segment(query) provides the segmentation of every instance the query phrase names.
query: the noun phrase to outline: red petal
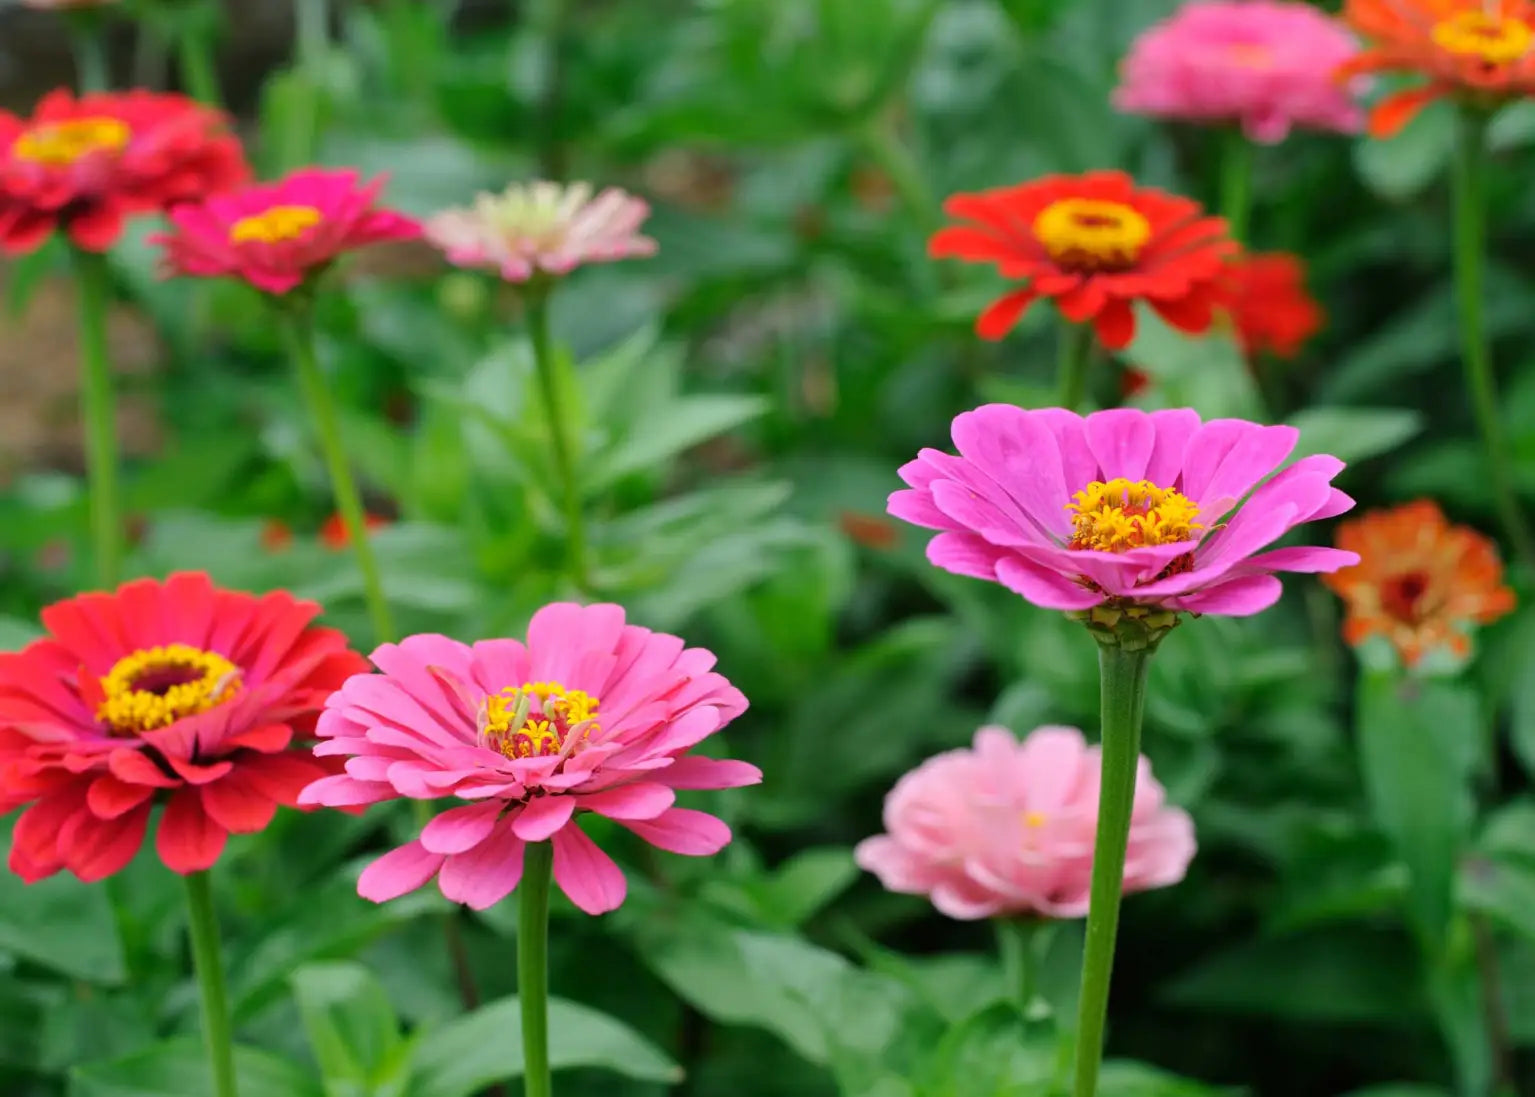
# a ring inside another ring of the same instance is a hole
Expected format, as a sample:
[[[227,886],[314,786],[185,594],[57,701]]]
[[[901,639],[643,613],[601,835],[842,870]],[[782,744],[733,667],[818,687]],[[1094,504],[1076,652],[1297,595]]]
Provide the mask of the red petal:
[[[118,779],[127,783],[150,786],[156,788],[173,788],[183,783],[176,778],[166,774],[140,750],[125,748],[113,752],[108,758],[108,770]]]
[[[241,747],[268,754],[285,750],[291,742],[293,735],[293,729],[285,724],[270,724],[257,727],[226,739],[222,745],[221,751]]]
[[[1095,327],[1100,341],[1106,349],[1113,351],[1122,350],[1132,342],[1135,332],[1135,318],[1131,303],[1122,299],[1111,299],[1096,318]]]
[[[1212,321],[1212,302],[1209,292],[1196,292],[1180,299],[1170,300],[1148,299],[1154,310],[1172,327],[1190,334],[1199,334],[1208,330]]]
[[[981,313],[976,322],[975,329],[978,336],[988,340],[999,340],[1008,333],[1038,296],[1032,288],[1024,288],[1010,293],[997,300]]]
[[[277,805],[270,796],[266,795],[250,781],[247,775],[238,768],[225,778],[200,789],[202,805],[207,814],[219,825],[233,833],[255,833],[267,828],[275,814]]]
[[[146,803],[121,817],[109,820],[99,819],[86,812],[77,813],[59,834],[58,847],[66,867],[82,881],[88,883],[100,881],[120,871],[131,861],[142,845],[152,807]]]
[[[183,875],[208,869],[217,861],[227,842],[227,831],[208,816],[204,810],[197,790],[185,789],[174,795],[166,809],[160,823],[156,847],[163,862],[173,871]]]
[[[1432,82],[1422,87],[1404,90],[1384,97],[1375,106],[1369,118],[1369,131],[1372,137],[1387,138],[1397,135],[1428,103],[1446,94],[1446,88]]]
[[[142,784],[124,782],[111,775],[103,775],[92,782],[87,793],[87,804],[91,813],[101,820],[113,820],[133,810],[153,797],[156,791],[154,787]]]

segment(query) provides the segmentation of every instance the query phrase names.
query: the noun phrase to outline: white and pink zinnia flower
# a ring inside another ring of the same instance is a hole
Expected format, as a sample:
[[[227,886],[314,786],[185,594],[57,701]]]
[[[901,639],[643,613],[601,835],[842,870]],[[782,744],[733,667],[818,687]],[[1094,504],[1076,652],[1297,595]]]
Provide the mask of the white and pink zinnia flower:
[[[707,813],[674,806],[676,789],[726,789],[758,783],[762,773],[750,764],[689,754],[691,749],[745,710],[747,699],[713,668],[715,656],[680,639],[627,624],[621,606],[556,604],[542,608],[530,622],[527,643],[504,638],[467,645],[438,635],[419,635],[381,646],[370,658],[383,673],[355,675],[330,699],[319,722],[316,755],[347,756],[346,774],[319,780],[305,791],[301,802],[347,808],[401,797],[428,800],[455,796],[471,802],[433,818],[418,839],[378,859],[361,875],[359,894],[381,903],[436,879],[445,897],[482,910],[505,898],[519,883],[526,843],[551,841],[554,879],[577,906],[593,915],[619,907],[627,893],[623,873],[576,822],[583,811],[606,816],[660,849],[687,855],[711,855],[730,842],[730,829]]]

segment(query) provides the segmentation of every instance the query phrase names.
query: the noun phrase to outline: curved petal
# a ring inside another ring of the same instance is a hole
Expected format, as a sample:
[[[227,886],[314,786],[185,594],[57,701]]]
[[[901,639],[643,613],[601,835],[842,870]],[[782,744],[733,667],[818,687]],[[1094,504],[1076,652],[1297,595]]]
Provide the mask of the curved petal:
[[[443,895],[453,901],[462,903],[476,910],[485,910],[506,897],[516,888],[522,876],[526,843],[514,833],[511,825],[501,825],[489,838],[470,850],[448,857],[438,873],[438,882]]]
[[[358,895],[377,903],[386,902],[419,888],[436,875],[445,860],[444,856],[426,851],[418,840],[387,853],[370,864],[361,875],[358,884]]]
[[[567,795],[551,795],[533,798],[512,820],[510,826],[520,839],[531,842],[543,841],[562,829],[569,823],[577,806],[575,797]]]
[[[704,812],[680,808],[671,808],[649,821],[619,820],[620,824],[657,848],[684,855],[705,856],[716,853],[731,841],[731,829],[722,821]]]
[[[211,868],[217,861],[227,843],[228,831],[212,819],[204,809],[198,789],[182,789],[173,795],[162,816],[156,841],[156,848],[163,862],[174,872],[185,875]]]
[[[553,869],[555,881],[576,906],[588,914],[597,915],[610,911],[621,905],[626,895],[627,886],[622,871],[576,824],[559,830],[553,837]]]

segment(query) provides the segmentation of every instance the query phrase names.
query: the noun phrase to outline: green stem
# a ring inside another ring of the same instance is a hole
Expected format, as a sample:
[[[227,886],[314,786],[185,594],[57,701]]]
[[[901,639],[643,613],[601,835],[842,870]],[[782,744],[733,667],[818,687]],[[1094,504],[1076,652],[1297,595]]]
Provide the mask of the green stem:
[[[1468,108],[1462,111],[1453,168],[1454,215],[1454,266],[1464,365],[1470,398],[1484,448],[1497,512],[1515,551],[1526,566],[1535,570],[1535,543],[1520,511],[1512,468],[1512,458],[1499,410],[1500,402],[1485,328],[1484,295],[1486,235],[1484,182],[1486,117]]]
[[[569,425],[561,394],[561,385],[550,330],[547,287],[528,294],[526,307],[528,332],[532,344],[537,374],[564,502],[567,527],[567,563],[572,580],[582,590],[589,589],[582,495],[567,430]]]
[[[366,602],[376,643],[394,641],[396,633],[367,528],[362,500],[349,466],[342,437],[338,415],[315,352],[312,320],[306,308],[296,306],[283,314],[283,330],[327,467],[336,506],[347,528],[351,545],[363,579]]]
[[[1068,410],[1076,410],[1084,398],[1088,368],[1092,358],[1095,344],[1095,334],[1093,326],[1089,323],[1075,324],[1062,319],[1059,337],[1059,361],[1057,378],[1059,406]]]
[[[1022,1015],[1027,1018],[1033,1001],[1036,982],[1035,936],[1039,923],[1027,918],[999,918],[994,921],[1006,982]]]
[[[68,13],[80,93],[100,93],[110,88],[110,67],[103,13],[96,10],[85,9]]]
[[[1102,738],[1100,801],[1085,942],[1077,1032],[1074,1097],[1095,1097],[1101,1062],[1128,839],[1139,761],[1139,744],[1151,650],[1133,651],[1105,642],[1099,646]]]
[[[1247,244],[1253,192],[1254,148],[1239,128],[1234,128],[1225,135],[1221,160],[1221,213],[1227,221],[1231,237],[1239,243]]]
[[[197,872],[186,876],[189,928],[195,968],[201,994],[203,1030],[213,1081],[213,1097],[238,1097],[233,1054],[233,1041],[220,948],[219,932],[208,872]]]
[[[118,451],[113,370],[109,353],[107,325],[110,296],[110,275],[105,256],[76,250],[75,254],[82,374],[81,394],[90,507],[90,522],[98,585],[105,590],[114,587],[120,579],[123,544],[123,525],[118,474]]]
[[[894,129],[876,119],[859,131],[864,151],[886,175],[909,216],[925,233],[936,229],[941,221],[940,210],[911,150],[901,141]]]
[[[219,108],[223,103],[212,27],[204,26],[201,19],[196,24],[181,31],[177,39],[177,61],[183,88],[191,97],[206,105]]]
[[[536,9],[539,29],[545,48],[545,81],[539,105],[538,160],[543,178],[558,181],[566,175],[567,161],[561,117],[563,113],[566,81],[566,61],[569,51],[571,5],[568,0],[544,0]]]
[[[524,1097],[551,1097],[552,1089],[548,1050],[548,918],[553,854],[552,845],[548,841],[528,844],[525,849],[523,871],[519,887],[519,917],[517,939],[518,965],[518,987],[524,1055]]]

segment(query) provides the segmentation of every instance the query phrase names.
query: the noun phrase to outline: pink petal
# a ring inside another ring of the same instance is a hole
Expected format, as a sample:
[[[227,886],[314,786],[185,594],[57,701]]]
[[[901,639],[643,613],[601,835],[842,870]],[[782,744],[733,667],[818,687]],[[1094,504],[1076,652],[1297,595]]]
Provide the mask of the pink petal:
[[[432,853],[447,855],[460,854],[477,846],[488,838],[495,829],[504,807],[499,800],[485,803],[453,808],[432,818],[422,830],[420,840],[422,847]]]
[[[991,544],[975,534],[964,532],[948,532],[937,535],[929,542],[926,552],[927,558],[933,565],[956,574],[997,582],[997,562],[1006,556],[1007,551]]]
[[[579,796],[578,807],[618,820],[646,820],[655,819],[675,803],[675,792],[668,785],[651,782],[639,782]]]
[[[361,875],[358,885],[359,896],[377,903],[386,902],[419,888],[432,878],[443,865],[445,857],[426,851],[419,841],[413,841],[386,854],[371,863]]]
[[[624,901],[627,886],[624,876],[615,863],[577,826],[567,826],[553,836],[553,869],[555,881],[576,906],[589,914],[598,915],[617,908]]]
[[[1282,592],[1282,583],[1272,575],[1249,575],[1234,579],[1185,595],[1165,600],[1171,607],[1187,611],[1237,617],[1253,615],[1269,608],[1277,602]]]
[[[491,837],[467,852],[448,857],[438,876],[439,886],[445,897],[478,910],[485,910],[509,895],[519,884],[523,869],[525,844],[508,825],[499,827]]]
[[[672,764],[658,775],[674,789],[720,789],[740,787],[757,784],[762,781],[762,772],[758,767],[742,761],[710,758],[698,755],[688,755],[674,760]]]
[[[533,798],[512,820],[510,827],[520,839],[530,842],[544,841],[569,823],[577,806],[576,797],[564,795],[551,795]]]
[[[1030,561],[1015,557],[1006,557],[997,564],[997,578],[1005,586],[1040,608],[1066,611],[1090,608],[1103,601],[1104,596],[1081,585],[1066,577]]]
[[[731,839],[731,829],[722,821],[704,812],[681,808],[672,808],[650,821],[619,820],[621,824],[654,846],[675,853],[693,856],[706,856],[719,852]]]

